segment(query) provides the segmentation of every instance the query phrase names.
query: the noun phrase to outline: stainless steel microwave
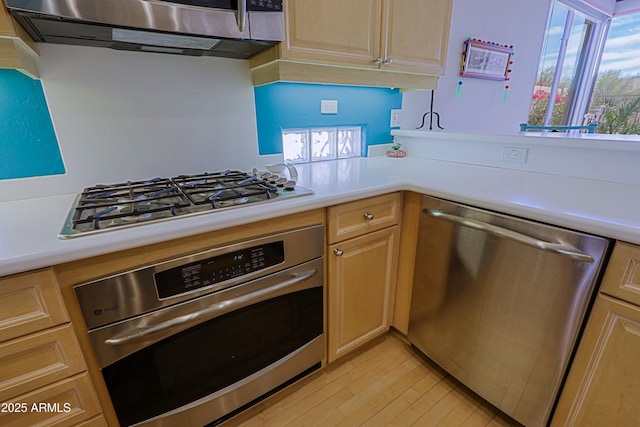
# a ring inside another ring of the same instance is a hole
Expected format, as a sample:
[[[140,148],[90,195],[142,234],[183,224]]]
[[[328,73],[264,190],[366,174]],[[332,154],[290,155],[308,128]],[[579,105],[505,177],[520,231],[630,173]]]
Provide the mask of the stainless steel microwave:
[[[148,51],[198,56],[219,56],[235,58],[247,58],[275,44],[284,39],[283,0],[75,0],[4,0],[9,11],[36,42],[106,47],[119,50]]]

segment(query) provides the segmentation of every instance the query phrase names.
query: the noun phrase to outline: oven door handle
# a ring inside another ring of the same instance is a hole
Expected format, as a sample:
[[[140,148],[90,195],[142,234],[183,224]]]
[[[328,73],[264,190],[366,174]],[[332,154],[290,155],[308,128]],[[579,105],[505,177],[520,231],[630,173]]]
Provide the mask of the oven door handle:
[[[240,308],[283,294],[283,290],[298,284],[310,278],[319,271],[315,268],[310,270],[294,273],[292,277],[275,285],[216,303],[200,310],[152,325],[142,326],[119,333],[103,341],[108,345],[119,345],[128,344],[171,329],[177,328],[184,329],[190,325],[195,323],[199,323],[219,316]]]
[[[422,212],[431,216],[494,235],[498,237],[516,241],[526,245],[532,247],[545,251],[553,252],[570,258],[578,261],[590,263],[596,262],[593,257],[566,243],[557,243],[544,241],[518,232],[501,227],[481,221],[462,217],[435,209],[426,209]]]

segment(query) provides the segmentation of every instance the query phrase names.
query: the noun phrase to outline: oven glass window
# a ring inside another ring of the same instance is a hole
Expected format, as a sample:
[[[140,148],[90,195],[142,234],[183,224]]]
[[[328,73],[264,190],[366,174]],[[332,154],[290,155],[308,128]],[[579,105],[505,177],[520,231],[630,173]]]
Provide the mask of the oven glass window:
[[[283,358],[323,333],[323,295],[322,286],[296,292],[240,309],[191,328],[144,349],[103,369],[103,375],[121,425],[131,425],[164,413],[209,395],[238,381]]]

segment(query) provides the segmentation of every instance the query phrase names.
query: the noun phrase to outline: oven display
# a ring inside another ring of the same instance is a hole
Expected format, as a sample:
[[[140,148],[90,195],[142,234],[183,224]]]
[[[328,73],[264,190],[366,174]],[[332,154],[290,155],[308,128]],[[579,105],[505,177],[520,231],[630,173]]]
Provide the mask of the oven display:
[[[233,252],[200,261],[187,264],[154,274],[154,278],[159,298],[166,298],[216,284],[279,264],[284,262],[284,241],[278,241]]]

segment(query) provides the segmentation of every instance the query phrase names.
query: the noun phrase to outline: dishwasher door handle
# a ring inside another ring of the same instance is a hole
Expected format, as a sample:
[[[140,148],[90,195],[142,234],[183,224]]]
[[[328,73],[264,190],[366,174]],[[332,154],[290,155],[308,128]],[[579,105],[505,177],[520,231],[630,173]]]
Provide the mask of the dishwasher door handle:
[[[291,287],[304,281],[312,277],[317,273],[317,269],[312,269],[293,274],[290,278],[275,285],[247,293],[243,295],[216,303],[197,311],[183,315],[158,323],[135,328],[124,331],[104,341],[108,345],[121,345],[140,340],[152,335],[167,331],[171,329],[185,325],[197,324],[246,306],[263,301],[278,294],[287,288]]]
[[[481,221],[463,217],[448,213],[435,209],[424,209],[423,213],[451,222],[500,237],[519,242],[526,245],[546,251],[550,251],[570,258],[579,261],[591,263],[595,262],[594,258],[572,246],[565,243],[555,243],[542,240],[511,230]]]

